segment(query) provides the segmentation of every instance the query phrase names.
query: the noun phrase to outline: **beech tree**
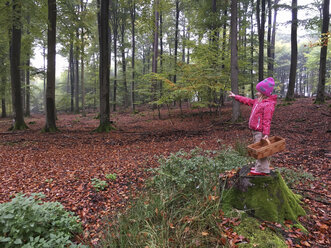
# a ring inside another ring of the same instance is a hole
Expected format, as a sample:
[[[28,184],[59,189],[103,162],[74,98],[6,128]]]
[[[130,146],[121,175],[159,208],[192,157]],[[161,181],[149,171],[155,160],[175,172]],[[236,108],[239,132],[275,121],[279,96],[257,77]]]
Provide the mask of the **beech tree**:
[[[231,87],[232,91],[234,94],[238,94],[239,90],[238,89],[238,58],[237,37],[237,31],[238,33],[237,26],[237,0],[232,0],[231,3],[231,28],[230,32],[231,32],[230,36],[231,42]],[[233,100],[232,111],[232,122],[234,122],[238,120],[240,116],[240,103],[237,101]]]
[[[56,19],[57,15],[56,4],[56,0],[48,0],[48,38],[47,45],[48,49],[47,60],[47,77],[46,100],[46,124],[44,130],[47,132],[53,132],[57,131],[56,122],[56,117],[55,94],[55,72],[56,66],[55,62],[56,54]]]
[[[318,86],[317,91],[317,96],[315,102],[318,103],[324,103],[325,101],[325,92],[326,72],[326,63],[328,42],[329,22],[330,18],[329,13],[330,0],[324,0],[323,7],[323,20],[322,24],[321,41],[320,63],[319,76]]]
[[[12,99],[14,114],[14,121],[13,125],[11,129],[14,130],[20,130],[28,128],[24,121],[24,115],[22,98],[21,87],[20,67],[21,49],[22,24],[21,17],[22,19],[22,4],[21,0],[12,0],[12,12],[13,10],[12,19],[12,28],[10,54],[10,65],[11,77],[12,95]]]
[[[296,78],[297,64],[298,49],[297,46],[297,28],[298,24],[297,13],[298,12],[297,5],[297,0],[292,0],[292,13],[291,34],[291,62],[289,80],[288,91],[287,89],[286,100],[289,101],[294,100],[294,91]]]
[[[111,128],[110,121],[110,116],[109,93],[109,62],[110,64],[109,55],[109,44],[108,40],[109,22],[108,24],[109,16],[109,0],[104,0],[98,1],[99,11],[98,19],[99,39],[100,59],[99,72],[100,94],[100,123],[97,129],[98,132],[109,132]]]

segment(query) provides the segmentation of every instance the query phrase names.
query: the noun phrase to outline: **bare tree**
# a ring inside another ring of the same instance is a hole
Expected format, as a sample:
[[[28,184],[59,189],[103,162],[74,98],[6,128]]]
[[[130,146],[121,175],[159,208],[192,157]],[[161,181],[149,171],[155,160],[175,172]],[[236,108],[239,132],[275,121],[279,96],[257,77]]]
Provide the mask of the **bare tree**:
[[[237,0],[232,0],[231,3],[231,28],[230,32],[231,40],[231,87],[232,91],[234,94],[238,94],[239,90],[238,89],[238,71],[239,73],[238,64],[238,55],[237,38],[238,34],[237,25]],[[232,113],[232,121],[234,122],[238,120],[240,116],[240,103],[237,101],[233,100]]]

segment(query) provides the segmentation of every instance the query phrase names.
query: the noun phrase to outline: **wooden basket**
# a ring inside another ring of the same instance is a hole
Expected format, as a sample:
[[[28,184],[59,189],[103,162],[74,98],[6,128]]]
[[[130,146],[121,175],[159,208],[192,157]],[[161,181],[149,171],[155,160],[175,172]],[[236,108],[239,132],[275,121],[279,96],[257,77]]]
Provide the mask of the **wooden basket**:
[[[266,140],[262,139],[260,140],[262,141],[252,144],[248,145],[247,148],[249,156],[259,159],[267,157],[275,153],[285,150],[285,139],[281,137],[277,136],[273,136]]]

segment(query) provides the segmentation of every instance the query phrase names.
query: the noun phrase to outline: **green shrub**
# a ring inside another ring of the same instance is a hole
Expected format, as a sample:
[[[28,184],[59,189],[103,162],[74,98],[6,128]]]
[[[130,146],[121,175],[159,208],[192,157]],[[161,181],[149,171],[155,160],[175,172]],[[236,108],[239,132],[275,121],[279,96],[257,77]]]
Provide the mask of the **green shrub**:
[[[98,179],[99,178],[92,178],[91,181],[92,181],[92,185],[95,189],[97,191],[101,191],[105,190],[105,189],[108,185],[108,183],[106,181]]]
[[[247,158],[241,156],[235,151],[231,149],[225,149],[221,151],[204,151],[200,149],[196,149],[188,153],[181,151],[175,154],[171,154],[168,158],[162,158],[159,160],[160,166],[153,170],[154,176],[147,184],[145,194],[140,197],[123,215],[119,215],[116,221],[112,220],[110,228],[105,234],[105,238],[102,243],[103,247],[206,247],[212,247],[223,246],[219,243],[222,235],[218,225],[221,221],[219,191],[218,187],[219,173],[228,170],[241,166],[247,163]]]
[[[19,193],[12,201],[0,204],[0,247],[10,248],[13,247],[34,248],[59,247],[82,247],[84,246],[76,245],[70,241],[74,233],[78,233],[82,231],[81,226],[78,221],[78,217],[73,216],[73,213],[66,211],[60,203],[56,202],[43,202],[39,199],[44,196],[41,194],[33,194],[29,198]]]

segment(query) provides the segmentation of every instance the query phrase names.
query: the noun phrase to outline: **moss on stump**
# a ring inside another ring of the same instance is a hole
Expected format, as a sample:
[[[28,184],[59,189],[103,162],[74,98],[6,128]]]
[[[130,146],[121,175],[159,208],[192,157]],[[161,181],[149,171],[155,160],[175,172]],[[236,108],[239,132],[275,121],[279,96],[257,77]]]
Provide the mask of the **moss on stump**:
[[[247,213],[257,218],[264,220],[281,223],[285,220],[291,220],[298,224],[297,217],[307,215],[300,205],[300,197],[292,192],[287,186],[279,172],[272,171],[269,176],[248,176],[251,167],[246,166],[237,172],[237,174],[228,181],[222,181],[226,183],[222,201],[224,209],[231,207],[238,209],[247,211]]]

